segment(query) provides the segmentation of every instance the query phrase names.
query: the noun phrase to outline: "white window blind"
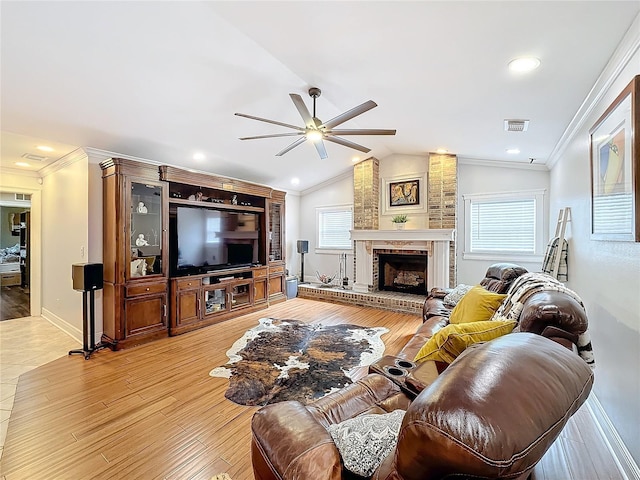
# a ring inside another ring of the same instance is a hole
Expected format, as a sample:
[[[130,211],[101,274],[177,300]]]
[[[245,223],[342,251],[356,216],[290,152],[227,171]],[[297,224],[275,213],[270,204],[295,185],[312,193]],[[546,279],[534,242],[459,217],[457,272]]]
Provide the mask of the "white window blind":
[[[317,247],[323,249],[352,250],[352,242],[350,238],[350,231],[352,227],[353,215],[351,207],[332,207],[330,208],[320,208],[317,210],[318,228],[318,240]]]
[[[471,201],[471,252],[507,252],[535,254],[536,215],[534,198],[496,201]]]

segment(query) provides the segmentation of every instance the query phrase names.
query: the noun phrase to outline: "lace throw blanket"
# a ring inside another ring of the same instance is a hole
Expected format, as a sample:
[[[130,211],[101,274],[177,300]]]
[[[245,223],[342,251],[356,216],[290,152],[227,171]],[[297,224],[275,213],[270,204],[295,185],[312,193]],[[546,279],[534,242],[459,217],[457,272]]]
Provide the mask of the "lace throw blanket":
[[[518,321],[527,299],[534,294],[543,291],[554,291],[561,292],[568,295],[572,298],[584,309],[584,305],[581,299],[577,294],[555,278],[545,273],[535,273],[531,272],[518,277],[511,286],[505,299],[493,315],[492,320],[511,321]],[[579,335],[577,344],[579,356],[593,369],[595,367],[595,363],[590,336],[588,330]]]

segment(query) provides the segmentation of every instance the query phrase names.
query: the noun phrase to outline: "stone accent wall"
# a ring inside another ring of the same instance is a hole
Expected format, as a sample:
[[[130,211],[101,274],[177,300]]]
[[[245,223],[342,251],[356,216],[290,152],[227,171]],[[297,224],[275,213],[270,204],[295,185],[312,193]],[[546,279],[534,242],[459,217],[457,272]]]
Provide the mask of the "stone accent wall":
[[[448,154],[432,154],[429,157],[428,182],[428,229],[455,229],[457,214],[457,156]],[[450,287],[456,286],[456,242],[452,241],[450,245]]]
[[[379,187],[380,183],[379,176],[379,161],[373,157],[362,161],[354,166],[354,207],[353,218],[354,230],[377,230],[379,227],[379,206],[380,196]],[[356,267],[355,244],[354,242],[353,261],[353,267],[352,278],[356,278]]]
[[[359,230],[377,230],[379,227],[379,187],[380,183],[379,178],[379,161],[372,157],[359,163],[354,166],[354,229]]]

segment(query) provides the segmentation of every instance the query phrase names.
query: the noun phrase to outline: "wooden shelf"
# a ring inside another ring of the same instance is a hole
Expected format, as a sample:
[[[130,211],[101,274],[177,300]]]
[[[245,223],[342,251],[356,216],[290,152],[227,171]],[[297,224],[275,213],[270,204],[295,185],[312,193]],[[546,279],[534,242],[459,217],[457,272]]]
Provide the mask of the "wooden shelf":
[[[202,208],[209,208],[213,209],[234,211],[253,212],[263,212],[266,210],[262,207],[228,204],[203,201],[189,200],[178,198],[170,198],[168,203],[179,205],[196,206]]]

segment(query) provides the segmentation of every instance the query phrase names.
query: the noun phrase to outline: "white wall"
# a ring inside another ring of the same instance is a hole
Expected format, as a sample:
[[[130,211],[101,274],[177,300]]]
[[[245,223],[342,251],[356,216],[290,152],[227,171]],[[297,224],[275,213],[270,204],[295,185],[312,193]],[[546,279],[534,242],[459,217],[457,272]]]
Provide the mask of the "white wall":
[[[287,193],[285,200],[285,235],[286,239],[285,250],[285,264],[290,276],[297,275],[300,267],[300,257],[297,253],[297,240],[301,239],[300,234],[300,196],[297,194]]]
[[[56,170],[43,178],[42,194],[42,315],[78,339],[82,339],[83,320],[82,309],[82,294],[72,289],[72,264],[89,262],[89,206],[88,165],[86,153],[79,150],[68,156],[64,163],[64,167]]]
[[[456,235],[457,283],[472,284],[477,284],[484,276],[488,267],[494,263],[508,260],[503,259],[477,260],[463,259],[465,228],[464,206],[463,195],[468,194],[508,192],[542,189],[546,189],[544,211],[547,219],[551,218],[557,219],[557,211],[549,211],[549,201],[550,175],[548,169],[538,166],[528,166],[524,168],[510,168],[503,162],[495,162],[496,166],[473,164],[463,158],[459,158],[458,169],[458,209]],[[530,271],[541,271],[542,261],[532,263],[519,261],[514,262],[524,267]],[[545,242],[549,239],[548,223],[545,223],[543,235]],[[554,229],[551,233],[555,233],[555,220]]]
[[[565,206],[571,207],[572,219],[569,230],[569,281],[567,285],[581,296],[586,306],[596,362],[594,393],[637,464],[640,463],[640,366],[640,243],[590,240],[591,224],[589,130],[599,117],[634,76],[640,73],[640,54],[637,49],[625,68],[575,132],[562,155],[551,171],[551,209],[556,210]]]
[[[299,238],[291,240],[309,240],[309,253],[305,255],[304,265],[305,281],[316,281],[316,271],[322,274],[331,274],[339,272],[339,254],[316,253],[317,240],[316,235],[316,208],[339,205],[353,205],[353,172],[349,173],[336,178],[302,194],[300,198],[299,229]],[[290,273],[300,275],[300,255],[294,252],[293,257],[296,259]],[[353,256],[351,253],[348,257],[348,264],[353,266]],[[352,277],[351,267],[347,267],[348,275]]]

